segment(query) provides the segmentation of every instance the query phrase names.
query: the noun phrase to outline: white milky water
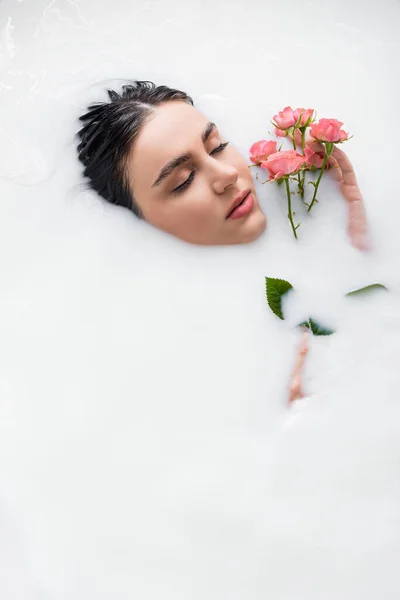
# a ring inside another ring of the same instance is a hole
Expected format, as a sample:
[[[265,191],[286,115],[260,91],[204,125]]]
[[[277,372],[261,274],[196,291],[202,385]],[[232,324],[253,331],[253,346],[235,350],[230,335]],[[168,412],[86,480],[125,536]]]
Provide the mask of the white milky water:
[[[400,194],[397,179],[400,2],[393,0],[367,3],[361,0],[208,1],[0,0],[0,597],[5,600],[375,600],[400,598],[400,276]],[[371,230],[372,250],[366,255],[350,247],[346,235],[346,208],[333,179],[327,174],[310,217],[295,199],[296,218],[302,220],[297,243],[291,235],[282,188],[258,182],[258,192],[269,223],[266,232],[255,244],[221,248],[195,248],[154,230],[123,209],[109,206],[84,187],[73,141],[78,117],[91,101],[105,99],[105,88],[119,88],[128,79],[148,79],[188,91],[198,106],[246,156],[251,143],[268,136],[270,118],[286,105],[316,108],[319,117],[338,117],[355,137],[345,144],[363,192]],[[287,387],[300,332],[293,326],[308,315],[337,330],[334,336],[313,338],[305,372],[307,399],[287,408]],[[276,318],[265,303],[264,276],[287,278],[297,290],[285,302],[286,322]],[[362,298],[344,298],[347,291],[377,281],[389,288]]]

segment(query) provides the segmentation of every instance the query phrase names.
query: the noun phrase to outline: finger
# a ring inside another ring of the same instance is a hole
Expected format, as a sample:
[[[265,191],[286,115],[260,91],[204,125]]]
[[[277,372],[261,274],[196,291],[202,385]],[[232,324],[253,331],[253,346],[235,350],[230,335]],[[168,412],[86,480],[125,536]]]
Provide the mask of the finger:
[[[313,150],[314,152],[318,152],[325,153],[325,147],[322,143],[318,142],[312,138],[306,142],[306,146]]]
[[[340,184],[341,192],[345,200],[350,204],[357,202],[362,204],[362,196],[360,191],[357,185],[346,185],[343,180]]]
[[[370,242],[368,234],[367,220],[363,202],[361,200],[357,202],[352,202],[349,204],[348,229],[348,233],[352,246],[363,251],[370,249]]]
[[[337,180],[340,181],[342,180],[342,176],[341,171],[337,162],[333,155],[329,156],[325,169],[334,169],[334,174]],[[318,142],[314,141],[310,141],[305,144],[309,148],[315,153],[322,157],[325,155],[325,149],[324,145]]]
[[[323,157],[325,154],[325,146],[322,144],[314,140],[315,141],[310,141],[306,142],[306,147],[310,149],[315,153]],[[337,161],[334,159],[332,155],[327,159],[329,163],[337,165]]]
[[[331,156],[330,156],[328,160],[327,167],[329,166],[330,170],[333,174],[335,178],[336,178],[338,182],[342,182],[342,173],[340,168],[335,158]]]
[[[342,173],[343,185],[357,186],[357,182],[353,166],[352,165],[345,152],[335,146],[332,155],[335,159]]]
[[[344,151],[335,146],[333,151],[329,158],[329,165],[338,167],[343,182],[343,186],[351,186],[356,187],[358,186],[353,166]],[[307,143],[308,148],[321,155],[325,154],[325,146],[317,141]],[[358,196],[362,196],[360,192]]]
[[[335,147],[333,152],[330,158],[335,160],[341,175],[341,182],[340,186],[343,197],[349,202],[358,201],[362,201],[362,195],[358,185],[353,167],[346,154],[339,148]]]
[[[371,244],[369,238],[367,234],[361,234],[355,233],[353,234],[349,234],[350,241],[352,246],[357,249],[361,251],[366,252],[370,250],[371,248]]]
[[[350,241],[351,245],[355,248],[361,251],[368,251],[371,249],[371,245],[368,233],[367,231],[360,231],[355,228],[348,228],[348,234]]]

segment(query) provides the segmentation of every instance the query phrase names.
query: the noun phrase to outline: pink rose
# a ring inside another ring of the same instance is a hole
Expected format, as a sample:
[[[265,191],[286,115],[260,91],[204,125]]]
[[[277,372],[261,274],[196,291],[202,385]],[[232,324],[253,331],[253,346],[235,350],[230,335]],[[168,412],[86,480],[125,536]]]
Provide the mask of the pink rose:
[[[305,150],[305,155],[306,163],[308,167],[314,166],[318,168],[321,168],[323,161],[323,157],[322,157],[317,153],[313,152],[312,148],[306,147]]]
[[[314,109],[310,109],[298,108],[293,111],[293,112],[295,119],[296,117],[296,122],[297,122],[301,114],[301,120],[299,126],[302,127],[308,125],[311,121],[314,113]]]
[[[268,141],[262,140],[253,144],[250,149],[250,160],[257,165],[266,160],[268,156],[272,154],[277,152],[277,142],[273,140]]]
[[[279,129],[285,130],[295,125],[296,121],[292,108],[288,106],[284,108],[285,109],[273,117],[274,123]]]
[[[277,152],[270,155],[267,160],[261,163],[261,168],[269,170],[269,180],[273,181],[281,178],[285,175],[289,175],[297,172],[306,161],[305,157],[300,155],[294,150],[287,150],[289,151]]]
[[[279,137],[289,137],[292,141],[294,137],[297,146],[302,146],[302,135],[299,129],[295,129],[293,132],[293,135],[292,135],[286,131],[281,130],[277,128],[275,128],[275,134]],[[307,140],[307,135],[306,138]]]
[[[275,128],[275,132],[276,136],[281,137],[285,137],[287,136],[287,132],[283,130],[276,127]]]
[[[310,135],[314,138],[319,141],[324,142],[336,143],[344,141],[348,138],[348,133],[341,129],[343,123],[335,119],[323,119],[325,118],[319,120],[319,122],[313,124],[310,129]]]

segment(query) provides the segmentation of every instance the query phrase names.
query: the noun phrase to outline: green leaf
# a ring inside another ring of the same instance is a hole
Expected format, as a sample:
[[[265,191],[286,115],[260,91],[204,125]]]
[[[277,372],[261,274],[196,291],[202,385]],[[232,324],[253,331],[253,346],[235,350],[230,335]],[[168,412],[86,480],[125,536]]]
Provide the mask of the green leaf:
[[[303,322],[298,325],[298,327],[305,327],[311,330],[312,333],[317,336],[324,336],[331,335],[335,332],[334,331],[322,326],[312,319],[311,318],[307,321]]]
[[[310,325],[310,328],[313,334],[317,336],[326,336],[334,334],[334,330],[331,330],[321,325],[312,319],[310,317],[309,321]]]
[[[283,320],[284,318],[282,312],[282,297],[291,289],[293,289],[293,287],[288,281],[280,279],[265,277],[266,283],[266,293],[268,304],[274,314]]]
[[[346,294],[346,296],[352,296],[365,293],[366,292],[377,289],[383,289],[387,291],[389,290],[383,284],[375,283],[374,283],[358,289],[354,290],[351,291]]]

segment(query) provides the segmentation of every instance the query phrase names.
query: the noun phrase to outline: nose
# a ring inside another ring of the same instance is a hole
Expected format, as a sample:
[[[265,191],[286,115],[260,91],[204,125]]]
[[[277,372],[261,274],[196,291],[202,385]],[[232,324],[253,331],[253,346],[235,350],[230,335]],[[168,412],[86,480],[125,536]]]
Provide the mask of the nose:
[[[225,192],[226,188],[236,183],[238,179],[238,173],[237,169],[233,166],[219,161],[213,161],[214,165],[212,185],[214,192],[218,194],[222,194]]]

